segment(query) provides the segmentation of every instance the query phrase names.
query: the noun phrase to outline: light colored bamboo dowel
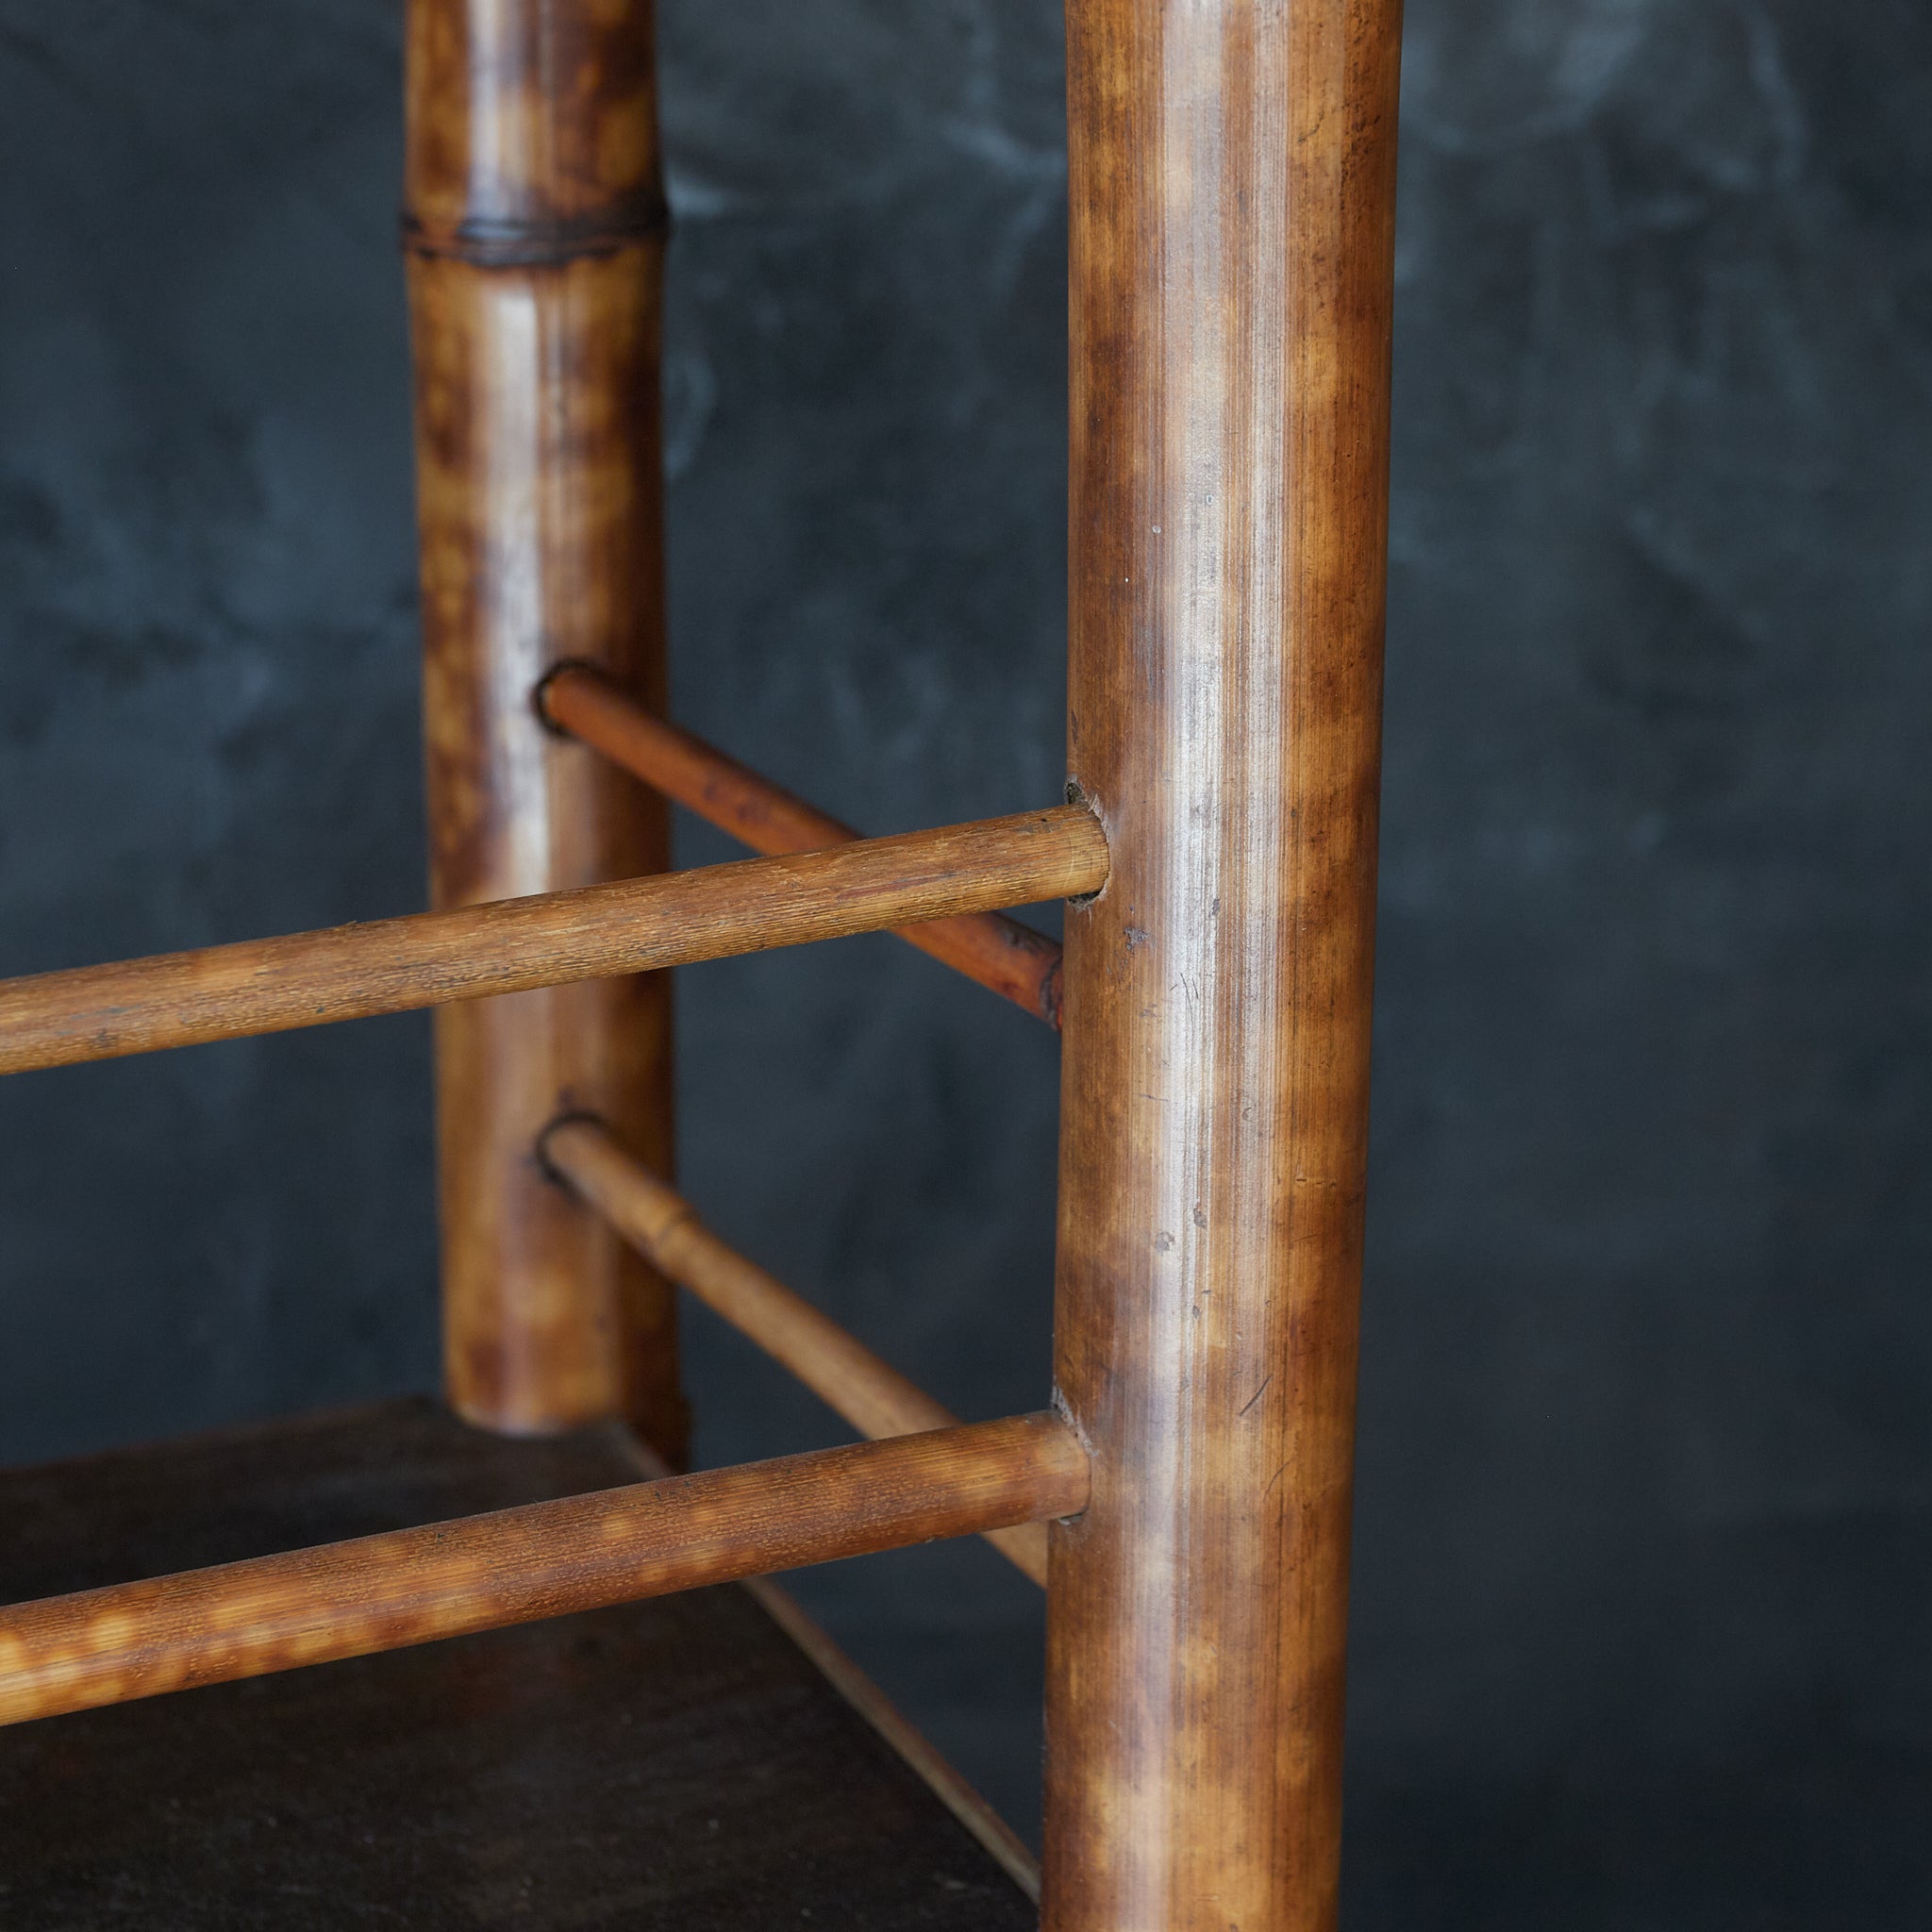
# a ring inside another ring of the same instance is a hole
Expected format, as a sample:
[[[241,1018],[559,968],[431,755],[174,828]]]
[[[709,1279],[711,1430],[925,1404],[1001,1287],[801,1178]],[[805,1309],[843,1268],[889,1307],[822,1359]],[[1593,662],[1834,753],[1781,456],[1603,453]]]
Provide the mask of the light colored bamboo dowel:
[[[1081,808],[1057,807],[1041,811],[869,841],[803,855],[746,861],[541,895],[0,982],[0,1074],[86,1061],[673,966],[893,926],[930,916],[1092,892],[1106,880],[1107,844],[1097,820]]]
[[[550,674],[539,687],[539,708],[546,718],[656,790],[764,855],[806,852],[858,839],[857,831],[791,794],[688,731],[652,714],[591,665],[564,664]],[[1060,1024],[1060,946],[1047,936],[1005,915],[987,911],[896,928],[899,937],[1058,1028]]]
[[[630,1158],[603,1124],[588,1118],[570,1118],[552,1125],[541,1141],[541,1157],[663,1274],[679,1283],[787,1369],[862,1435],[875,1440],[958,1425],[958,1418],[798,1294],[727,1245],[701,1223],[690,1203]],[[1046,1582],[1046,1531],[1042,1523],[989,1530],[986,1538],[1037,1584]]]
[[[617,1489],[16,1606],[0,1611],[0,1724],[420,1643],[1003,1525],[1075,1514],[1087,1503],[1087,1457],[1060,1419],[1041,1413],[803,1455]]]

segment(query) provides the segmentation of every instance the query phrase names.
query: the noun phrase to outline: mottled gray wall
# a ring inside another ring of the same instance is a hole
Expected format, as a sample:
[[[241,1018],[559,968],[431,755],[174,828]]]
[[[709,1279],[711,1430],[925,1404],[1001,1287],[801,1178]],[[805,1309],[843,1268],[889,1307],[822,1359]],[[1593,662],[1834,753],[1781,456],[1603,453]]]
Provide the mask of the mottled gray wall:
[[[1932,12],[1913,1],[1415,0],[1405,80],[1388,767],[1354,1706],[1359,1821],[1430,1833],[1428,1875],[1467,1874],[1470,1840],[1490,1846],[1472,1923],[1587,1924],[1603,1924],[1926,1923],[1932,1906]]]
[[[1922,1924],[1932,1903],[1932,1200],[1931,877],[1932,17],[1916,0],[1412,0],[1406,78],[1383,924],[1358,1541],[1350,1882],[1356,1924]],[[405,351],[391,228],[398,151],[393,0],[0,0],[0,971],[15,972],[409,908],[422,889]],[[668,362],[676,705],[687,721],[860,824],[887,830],[1050,798],[1060,774],[1064,198],[1058,18],[1049,0],[661,0],[675,245]],[[408,1018],[0,1085],[0,1454],[17,1458],[425,1382],[435,1370],[425,1024]],[[694,970],[681,991],[686,1180],[712,1218],[967,1412],[1036,1403],[1045,1391],[1056,1049],[1041,1030],[882,939]],[[975,1548],[944,1548],[815,1578],[812,1599],[1015,1813],[1033,1807],[1038,1606]],[[823,1412],[696,1319],[691,1364],[708,1460],[836,1438]],[[687,826],[688,860],[726,848]]]

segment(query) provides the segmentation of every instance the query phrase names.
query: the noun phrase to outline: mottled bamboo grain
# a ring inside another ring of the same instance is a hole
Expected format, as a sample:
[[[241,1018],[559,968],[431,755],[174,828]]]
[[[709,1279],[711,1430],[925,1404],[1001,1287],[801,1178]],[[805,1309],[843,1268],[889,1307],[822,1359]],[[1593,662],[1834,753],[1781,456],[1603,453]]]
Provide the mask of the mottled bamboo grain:
[[[587,662],[652,706],[665,697],[659,377],[664,225],[656,124],[651,0],[408,0],[405,217],[413,340],[432,904],[455,908],[668,870],[669,817],[663,803],[540,725],[527,694],[560,658]],[[527,1433],[622,1413],[677,1461],[687,1424],[677,1378],[674,1293],[641,1258],[545,1185],[528,1158],[533,1136],[562,1106],[594,1107],[666,1174],[674,1171],[671,985],[663,972],[558,986],[438,1012],[435,1029],[446,1390],[457,1408],[478,1424]]]
[[[850,1556],[1075,1512],[1086,1504],[1086,1454],[1059,1418],[1041,1413],[635,1485],[21,1605],[0,1611],[0,1724],[8,1724],[453,1637]]]
[[[1106,823],[1115,860],[1105,894],[1067,916],[1056,1373],[1059,1397],[1094,1453],[1092,1507],[1051,1539],[1043,1925],[1051,1932],[1325,1932],[1336,1921],[1352,1445],[1365,1163],[1382,639],[1399,8],[1395,0],[1074,0],[1068,12],[1072,265],[1070,774]]]

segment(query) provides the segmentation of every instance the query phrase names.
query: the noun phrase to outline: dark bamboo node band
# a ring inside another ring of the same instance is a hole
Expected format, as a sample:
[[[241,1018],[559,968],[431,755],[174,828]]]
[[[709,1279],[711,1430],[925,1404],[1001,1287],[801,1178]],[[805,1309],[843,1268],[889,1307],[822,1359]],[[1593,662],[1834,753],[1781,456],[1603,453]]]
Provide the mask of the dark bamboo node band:
[[[565,983],[644,972],[1091,891],[1108,875],[1107,841],[1096,819],[1081,808],[1061,808],[868,841],[801,855],[752,860],[0,982],[0,1073],[17,1072],[343,1021]]]
[[[578,740],[660,792],[763,855],[779,855],[817,850],[860,839],[858,832],[791,793],[685,729],[651,714],[592,666],[569,661],[553,668],[533,694],[539,715],[554,728]],[[1049,937],[1000,913],[986,912],[895,928],[899,937],[1056,1027],[1060,1027],[1060,946]]]
[[[645,1483],[29,1603],[0,1611],[0,1724],[417,1644],[877,1551],[1081,1512],[1089,1495],[1088,1458],[1065,1423],[1044,1412]]]
[[[486,268],[561,266],[577,259],[608,255],[668,236],[671,227],[670,209],[661,195],[654,193],[589,215],[566,220],[467,218],[454,225],[437,224],[407,211],[399,218],[403,245],[408,253],[457,259]]]
[[[541,1160],[662,1274],[684,1287],[794,1375],[863,1436],[876,1440],[958,1426],[958,1419],[829,1318],[705,1227],[689,1202],[627,1155],[607,1126],[591,1118],[575,1115],[554,1123],[538,1142]],[[1047,1541],[1043,1523],[983,1531],[988,1541],[1035,1582],[1045,1587]]]

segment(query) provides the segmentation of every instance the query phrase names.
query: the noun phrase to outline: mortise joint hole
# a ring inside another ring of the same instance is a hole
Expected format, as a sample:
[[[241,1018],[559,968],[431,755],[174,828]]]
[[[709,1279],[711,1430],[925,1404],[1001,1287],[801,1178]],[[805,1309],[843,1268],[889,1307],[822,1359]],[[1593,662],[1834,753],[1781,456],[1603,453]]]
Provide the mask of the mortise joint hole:
[[[548,692],[554,682],[568,672],[602,678],[605,675],[599,667],[587,659],[567,657],[552,664],[533,687],[530,695],[531,708],[541,728],[550,736],[572,742],[576,742],[575,734],[558,721],[550,709]]]
[[[1092,799],[1076,778],[1071,775],[1066,780],[1064,793],[1066,804],[1085,808],[1098,820],[1101,816]],[[1069,896],[1065,902],[1070,908],[1080,909],[1091,906],[1102,896],[1106,890],[1104,885],[1091,893]]]
[[[596,1114],[586,1109],[575,1108],[563,1111],[552,1118],[536,1137],[532,1149],[537,1166],[549,1182],[569,1191],[575,1191],[570,1180],[551,1160],[548,1150],[551,1136],[561,1128],[575,1124],[588,1124],[608,1130],[608,1123]]]

